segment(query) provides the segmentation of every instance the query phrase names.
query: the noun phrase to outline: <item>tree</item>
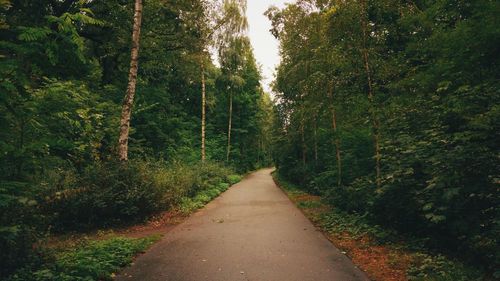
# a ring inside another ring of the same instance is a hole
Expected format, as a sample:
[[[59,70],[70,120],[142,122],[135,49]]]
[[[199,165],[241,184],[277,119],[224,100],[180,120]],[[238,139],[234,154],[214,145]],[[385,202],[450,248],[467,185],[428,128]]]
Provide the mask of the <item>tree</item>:
[[[230,158],[231,144],[232,121],[233,107],[233,90],[242,84],[241,78],[236,75],[233,75],[233,72],[238,70],[241,59],[242,49],[249,45],[248,40],[244,40],[241,38],[242,34],[247,28],[248,25],[245,13],[246,13],[246,0],[224,0],[223,8],[227,18],[225,21],[224,27],[218,37],[218,44],[219,58],[224,75],[226,75],[229,83],[226,90],[229,97],[228,116],[227,144],[226,151],[226,160],[228,163]]]
[[[128,143],[130,127],[130,122],[134,98],[136,90],[138,66],[138,61],[140,37],[142,18],[142,13],[143,7],[142,0],[136,0],[135,3],[133,28],[130,66],[127,90],[126,95],[123,101],[120,123],[120,129],[118,153],[120,161],[128,161]]]
[[[199,52],[201,79],[201,97],[202,101],[201,114],[201,160],[205,162],[206,156],[206,106],[207,102],[206,93],[206,79],[205,75],[206,61],[206,57],[209,57],[208,50],[211,46],[217,48],[223,41],[229,38],[225,33],[230,33],[239,32],[240,29],[244,29],[247,24],[244,14],[245,13],[246,1],[223,1],[221,8],[217,2],[211,3],[204,3],[204,9],[203,16],[196,19],[197,27],[201,34],[199,41]],[[219,12],[222,8],[223,14],[219,17]]]

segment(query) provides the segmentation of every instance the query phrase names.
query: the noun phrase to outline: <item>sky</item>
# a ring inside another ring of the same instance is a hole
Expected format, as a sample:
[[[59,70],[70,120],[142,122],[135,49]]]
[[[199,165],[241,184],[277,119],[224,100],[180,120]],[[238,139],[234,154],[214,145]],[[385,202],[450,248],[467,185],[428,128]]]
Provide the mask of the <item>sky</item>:
[[[274,78],[274,70],[280,61],[279,50],[279,44],[269,31],[271,28],[271,24],[267,17],[263,14],[269,7],[273,5],[280,8],[284,7],[286,3],[293,2],[290,0],[248,0],[247,5],[247,15],[249,27],[248,34],[254,50],[254,54],[257,61],[262,67],[262,74],[263,78],[262,83],[265,91],[269,93],[271,92],[270,85]]]

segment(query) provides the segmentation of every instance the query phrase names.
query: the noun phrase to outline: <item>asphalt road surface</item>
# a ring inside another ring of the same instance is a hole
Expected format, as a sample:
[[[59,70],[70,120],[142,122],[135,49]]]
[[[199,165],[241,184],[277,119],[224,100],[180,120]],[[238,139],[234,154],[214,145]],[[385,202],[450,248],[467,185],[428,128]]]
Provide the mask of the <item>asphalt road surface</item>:
[[[335,281],[368,280],[365,274],[355,267],[352,262],[329,242],[294,205],[272,180],[271,169],[264,169],[251,174],[168,233],[146,253],[138,258],[132,266],[127,268],[118,276],[116,280],[152,281],[156,280],[169,281],[307,281]]]

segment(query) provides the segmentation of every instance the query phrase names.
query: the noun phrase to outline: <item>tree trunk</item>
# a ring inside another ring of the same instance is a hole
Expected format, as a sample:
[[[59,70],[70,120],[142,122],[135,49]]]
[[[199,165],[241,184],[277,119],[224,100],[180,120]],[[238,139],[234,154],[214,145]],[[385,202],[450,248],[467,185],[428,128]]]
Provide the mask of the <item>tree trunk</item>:
[[[303,109],[302,107],[301,114],[300,131],[301,137],[302,155],[302,161],[303,171],[305,174],[305,169],[307,161],[307,146],[305,140],[305,123]]]
[[[232,114],[233,102],[232,98],[232,94],[230,91],[229,96],[230,101],[229,104],[229,114],[228,129],[228,133],[227,148],[226,161],[229,162],[230,153],[231,147],[231,140]]]
[[[204,64],[202,61],[201,68],[201,72],[202,92],[202,110],[201,131],[201,158],[202,162],[204,162],[206,158],[205,143],[206,139],[206,135],[205,131],[206,127],[206,92],[205,73],[205,69]]]
[[[134,97],[136,89],[138,66],[139,44],[141,27],[142,17],[142,0],[136,0],[135,2],[134,19],[132,37],[131,60],[128,81],[127,91],[123,101],[120,125],[120,129],[118,153],[120,161],[128,161],[128,143],[130,127],[131,112],[132,110]]]
[[[313,126],[314,132],[314,154],[315,166],[317,165],[318,157],[318,149],[317,132],[317,118],[315,114],[314,119],[314,128]]]
[[[334,105],[333,86],[334,85],[331,85],[329,93],[329,95],[331,99],[331,106],[332,122],[332,126],[335,136],[335,147],[336,151],[337,171],[338,175],[336,176],[338,177],[337,182],[337,183],[340,188],[342,181],[342,163],[341,158],[340,143],[340,139],[337,133],[337,121],[335,109]]]
[[[362,3],[361,20],[363,36],[363,44],[362,51],[363,59],[365,70],[367,76],[368,96],[370,103],[370,112],[372,124],[374,143],[375,148],[376,170],[376,180],[377,188],[381,188],[381,171],[380,164],[381,160],[380,145],[380,126],[378,118],[375,112],[374,98],[372,78],[370,64],[369,59],[369,55],[367,47],[367,39],[368,33],[366,0],[361,1],[361,5]]]

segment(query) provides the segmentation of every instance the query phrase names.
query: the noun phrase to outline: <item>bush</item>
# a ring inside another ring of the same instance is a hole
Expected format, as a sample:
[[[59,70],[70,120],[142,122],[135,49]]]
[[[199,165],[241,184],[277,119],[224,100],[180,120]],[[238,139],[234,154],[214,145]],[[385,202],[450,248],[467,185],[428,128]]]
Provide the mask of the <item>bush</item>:
[[[343,186],[332,188],[326,192],[326,196],[331,203],[335,206],[347,212],[352,213],[365,213],[369,210],[373,203],[374,183],[366,178],[361,178],[354,181],[353,185],[347,186]]]
[[[161,187],[156,185],[153,177],[155,169],[149,164],[143,162],[129,163],[102,163],[89,167],[75,180],[70,179],[76,177],[70,173],[59,177],[48,178],[52,182],[41,182],[48,186],[46,190],[46,200],[43,207],[45,213],[53,214],[53,225],[57,231],[69,229],[79,229],[112,224],[122,222],[136,221],[164,208],[165,204],[163,197],[164,191]]]
[[[167,165],[162,162],[141,162],[136,161],[125,164],[111,162],[88,167],[76,181],[72,173],[63,173],[49,179],[51,183],[46,182],[48,195],[44,207],[46,213],[54,214],[53,225],[58,230],[89,228],[120,223],[129,223],[143,219],[156,212],[177,206],[182,203],[185,197],[203,196],[202,192],[220,184],[231,180],[231,171],[219,165],[212,163],[206,163],[196,166],[178,163]],[[207,195],[209,201],[219,193]],[[208,200],[195,200],[204,203]],[[234,182],[238,177],[232,176]]]
[[[242,177],[239,175],[231,175],[227,176],[227,181],[228,181],[230,185],[232,185],[240,181],[241,181]]]

